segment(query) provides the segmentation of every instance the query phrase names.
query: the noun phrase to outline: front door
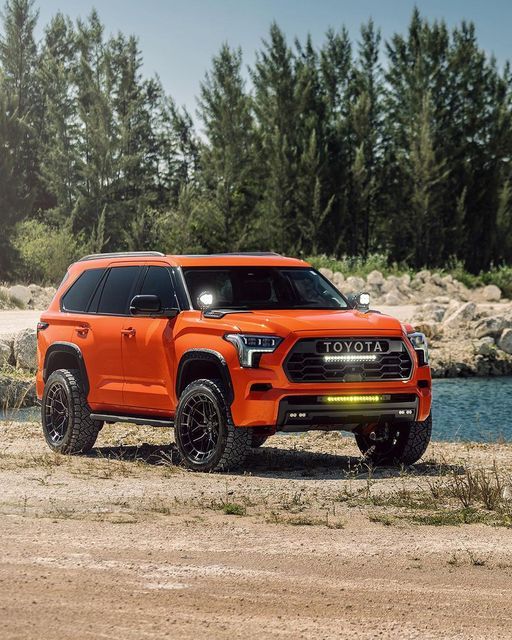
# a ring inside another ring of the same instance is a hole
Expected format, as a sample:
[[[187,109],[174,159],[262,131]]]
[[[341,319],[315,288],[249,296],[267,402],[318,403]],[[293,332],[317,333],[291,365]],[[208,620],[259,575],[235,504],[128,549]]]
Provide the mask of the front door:
[[[174,355],[173,332],[174,319],[142,317],[133,316],[124,319],[122,344],[125,378],[123,397],[127,410],[142,414],[146,413],[165,415],[173,414],[173,385],[172,372],[174,368]],[[169,308],[178,306],[169,269],[163,266],[149,266],[143,277],[143,283],[138,293],[156,295],[160,298],[162,306]]]

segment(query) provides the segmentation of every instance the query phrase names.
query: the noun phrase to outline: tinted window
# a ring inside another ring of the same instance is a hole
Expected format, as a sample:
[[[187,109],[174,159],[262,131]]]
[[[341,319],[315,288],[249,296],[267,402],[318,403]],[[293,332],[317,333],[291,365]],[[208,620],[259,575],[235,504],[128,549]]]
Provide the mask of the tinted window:
[[[160,299],[163,308],[168,308],[176,307],[176,301],[172,284],[168,268],[152,266],[148,270],[142,287],[140,293],[146,295],[157,295]]]
[[[84,271],[81,275],[70,288],[63,297],[62,302],[63,309],[69,311],[84,312],[86,311],[90,300],[95,291],[98,284],[104,272],[104,269],[91,269]]]
[[[128,313],[128,306],[133,294],[140,268],[136,266],[129,266],[125,267],[116,267],[111,269],[107,277],[103,290],[98,308],[98,313],[105,314],[123,315]]]

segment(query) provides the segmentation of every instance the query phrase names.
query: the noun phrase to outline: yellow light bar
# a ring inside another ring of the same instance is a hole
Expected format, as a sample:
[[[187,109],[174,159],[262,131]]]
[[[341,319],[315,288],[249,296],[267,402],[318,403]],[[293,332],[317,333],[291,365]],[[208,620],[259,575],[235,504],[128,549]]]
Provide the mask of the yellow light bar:
[[[376,354],[342,354],[338,355],[324,355],[324,362],[361,362],[374,361],[378,358]]]
[[[379,395],[354,395],[348,396],[326,396],[323,398],[325,402],[330,403],[365,403],[380,402],[384,400],[383,396]]]

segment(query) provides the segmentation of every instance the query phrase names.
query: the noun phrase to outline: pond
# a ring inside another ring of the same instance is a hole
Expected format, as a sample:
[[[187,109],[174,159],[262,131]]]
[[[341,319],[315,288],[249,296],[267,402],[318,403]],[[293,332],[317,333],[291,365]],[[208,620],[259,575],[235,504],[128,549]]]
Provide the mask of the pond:
[[[434,380],[433,385],[434,400],[433,405],[433,416],[434,422],[433,439],[447,441],[512,442],[512,376],[501,378],[478,378]],[[40,421],[40,411],[39,407],[6,412],[0,412],[0,421],[8,419],[24,422]]]

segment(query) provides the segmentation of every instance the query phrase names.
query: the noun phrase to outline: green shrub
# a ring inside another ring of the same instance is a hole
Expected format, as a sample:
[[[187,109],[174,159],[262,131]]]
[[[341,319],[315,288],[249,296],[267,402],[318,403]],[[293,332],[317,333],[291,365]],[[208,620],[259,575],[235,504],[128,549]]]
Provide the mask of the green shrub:
[[[50,284],[56,284],[61,280],[69,265],[83,253],[81,239],[76,237],[68,226],[54,228],[42,222],[32,219],[20,223],[16,228],[14,245],[20,257],[20,263],[17,270],[19,276],[23,281]]]

